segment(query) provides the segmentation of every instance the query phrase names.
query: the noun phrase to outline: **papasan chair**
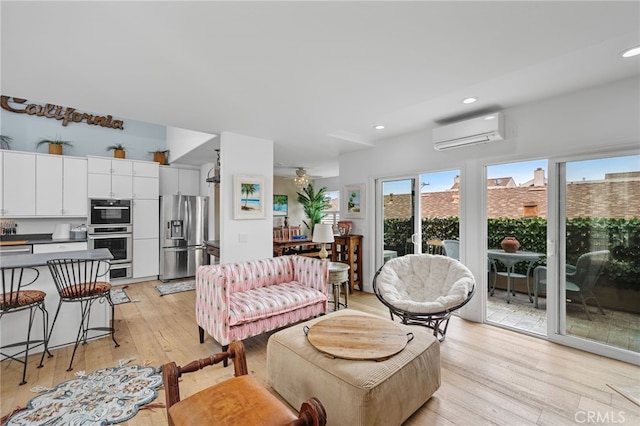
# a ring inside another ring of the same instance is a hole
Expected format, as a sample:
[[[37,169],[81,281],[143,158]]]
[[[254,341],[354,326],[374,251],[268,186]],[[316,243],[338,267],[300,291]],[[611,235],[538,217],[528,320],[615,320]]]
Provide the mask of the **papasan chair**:
[[[376,273],[373,280],[373,289],[377,297],[390,311],[391,319],[394,320],[394,315],[398,316],[403,324],[420,325],[433,329],[433,334],[441,343],[445,338],[446,332],[451,314],[469,302],[475,291],[475,280],[469,269],[456,259],[440,255],[418,254],[410,254],[387,261]]]

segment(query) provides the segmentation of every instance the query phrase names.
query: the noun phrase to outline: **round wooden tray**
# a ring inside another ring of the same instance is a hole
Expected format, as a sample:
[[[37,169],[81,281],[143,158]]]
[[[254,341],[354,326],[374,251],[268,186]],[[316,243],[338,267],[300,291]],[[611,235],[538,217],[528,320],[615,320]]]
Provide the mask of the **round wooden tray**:
[[[406,345],[413,337],[413,333],[406,333],[394,322],[380,318],[355,315],[341,315],[321,320],[305,330],[309,342],[318,350],[332,357],[353,360],[372,360],[381,361],[387,359],[403,350]]]

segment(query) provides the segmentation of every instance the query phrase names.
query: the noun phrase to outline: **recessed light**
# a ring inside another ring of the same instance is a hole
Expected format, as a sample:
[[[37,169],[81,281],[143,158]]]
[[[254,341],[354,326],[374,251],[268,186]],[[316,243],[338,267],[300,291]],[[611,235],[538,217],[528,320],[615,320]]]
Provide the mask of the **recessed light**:
[[[492,120],[496,118],[495,115],[490,115],[486,117],[485,116],[484,120]]]
[[[640,46],[636,46],[636,47],[631,48],[624,51],[621,55],[622,57],[627,58],[639,55],[640,53]]]
[[[375,128],[374,129],[378,130],[382,130],[386,127],[383,125],[377,125],[373,127]]]
[[[470,104],[475,102],[479,99],[474,97],[473,97],[469,97],[462,100],[462,103],[466,104]]]

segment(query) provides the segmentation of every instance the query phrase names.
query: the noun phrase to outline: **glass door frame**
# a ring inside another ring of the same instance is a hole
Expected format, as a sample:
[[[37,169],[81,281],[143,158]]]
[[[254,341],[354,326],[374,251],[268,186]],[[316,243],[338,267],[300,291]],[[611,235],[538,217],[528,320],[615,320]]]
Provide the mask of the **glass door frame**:
[[[547,279],[547,340],[596,354],[616,359],[640,366],[640,358],[637,353],[627,350],[610,346],[600,342],[585,339],[566,333],[566,309],[565,298],[566,278],[564,273],[560,275],[559,271],[564,271],[566,263],[566,223],[565,219],[566,171],[565,164],[576,161],[591,160],[640,154],[638,150],[628,149],[617,150],[613,149],[605,153],[601,151],[550,158],[548,160],[549,169],[548,178],[547,266],[548,270]]]
[[[413,197],[412,204],[414,208],[413,214],[413,229],[414,233],[417,237],[414,242],[414,253],[419,253],[422,246],[421,227],[419,211],[421,211],[420,196],[416,201],[416,196],[419,192],[420,173],[415,174],[389,177],[380,177],[375,179],[375,233],[376,237],[375,246],[375,272],[384,262],[384,204],[383,183],[388,182],[406,180],[412,180],[413,184],[411,196]]]

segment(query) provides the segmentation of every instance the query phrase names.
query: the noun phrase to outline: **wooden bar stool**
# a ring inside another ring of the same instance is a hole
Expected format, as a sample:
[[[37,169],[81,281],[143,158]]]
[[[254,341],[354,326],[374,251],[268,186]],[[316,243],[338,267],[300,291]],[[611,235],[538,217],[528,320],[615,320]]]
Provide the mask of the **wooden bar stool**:
[[[22,385],[26,383],[26,374],[29,350],[44,344],[44,348],[38,368],[42,367],[45,353],[49,353],[49,357],[53,356],[47,349],[48,312],[45,307],[45,301],[46,293],[39,290],[25,290],[24,288],[34,283],[39,278],[39,270],[29,267],[1,267],[2,278],[2,297],[0,301],[0,319],[7,315],[25,311],[29,312],[26,341],[6,344],[0,348],[0,354],[5,357],[23,363],[22,381],[18,384]],[[43,335],[42,339],[31,340],[31,333],[36,314],[39,309],[42,314]],[[25,350],[15,353],[8,354],[3,350],[23,346]],[[23,360],[17,357],[24,353]]]
[[[326,424],[326,412],[318,399],[312,397],[303,403],[297,417],[293,413],[288,407],[272,394],[248,373],[244,347],[241,341],[230,342],[228,351],[216,354],[190,363],[183,367],[178,367],[174,361],[163,365],[163,378],[165,390],[168,421],[170,426],[191,425],[213,425],[220,426],[233,425],[272,426],[279,425],[312,426],[321,426]],[[179,379],[183,374],[199,370],[207,366],[219,363],[230,358],[233,358],[235,377],[214,385],[180,401]]]

